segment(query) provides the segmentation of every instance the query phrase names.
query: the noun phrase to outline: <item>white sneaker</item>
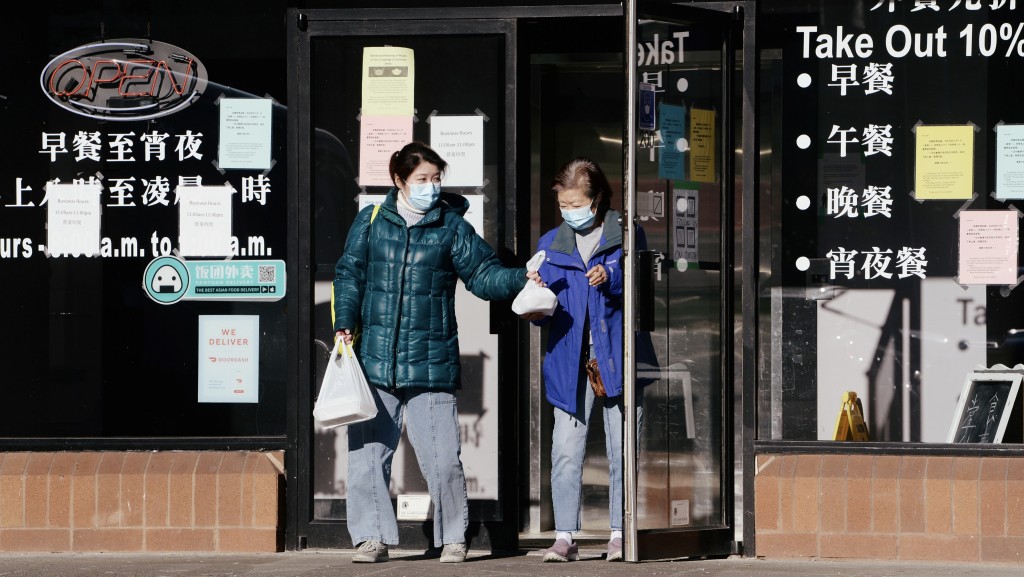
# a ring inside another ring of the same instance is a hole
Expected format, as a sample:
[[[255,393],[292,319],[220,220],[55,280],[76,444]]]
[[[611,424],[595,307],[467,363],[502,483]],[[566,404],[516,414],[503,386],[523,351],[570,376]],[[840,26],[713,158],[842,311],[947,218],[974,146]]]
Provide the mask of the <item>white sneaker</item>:
[[[387,545],[381,542],[373,540],[367,540],[360,544],[356,552],[352,558],[352,562],[357,563],[372,563],[388,561],[389,557]]]
[[[566,539],[557,539],[553,546],[544,551],[543,562],[566,562],[578,560],[578,543],[574,542],[571,545]]]
[[[444,544],[440,560],[441,563],[460,563],[466,560],[468,550],[465,543]]]
[[[608,542],[606,560],[609,561],[622,561],[623,559],[622,544],[623,546],[622,538],[618,537],[615,537]]]

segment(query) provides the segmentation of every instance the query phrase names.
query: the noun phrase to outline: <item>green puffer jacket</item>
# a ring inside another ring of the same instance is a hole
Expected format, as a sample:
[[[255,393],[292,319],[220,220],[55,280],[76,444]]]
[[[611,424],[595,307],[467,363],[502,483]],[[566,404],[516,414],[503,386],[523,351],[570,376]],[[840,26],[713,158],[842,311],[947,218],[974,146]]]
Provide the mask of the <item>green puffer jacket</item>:
[[[526,284],[525,268],[504,268],[493,250],[463,217],[470,204],[462,196],[443,192],[437,205],[426,213],[421,221],[409,228],[396,209],[396,189],[392,189],[386,197],[375,219],[371,223],[372,206],[361,209],[350,229],[343,254],[337,263],[333,288],[334,329],[361,329],[357,347],[368,381],[375,386],[389,388],[414,387],[451,391],[460,384],[461,371],[455,304],[456,281],[460,278],[471,293],[485,300],[513,298]]]

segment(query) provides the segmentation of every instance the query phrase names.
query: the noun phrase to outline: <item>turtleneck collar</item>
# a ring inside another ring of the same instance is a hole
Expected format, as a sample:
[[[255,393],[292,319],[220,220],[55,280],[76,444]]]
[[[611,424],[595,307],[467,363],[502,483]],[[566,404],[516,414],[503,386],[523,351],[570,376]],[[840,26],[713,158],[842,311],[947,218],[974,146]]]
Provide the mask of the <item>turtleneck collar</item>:
[[[397,200],[397,204],[404,210],[410,212],[421,215],[425,214],[427,211],[417,209],[410,204],[406,199],[404,193],[398,188],[396,196]]]

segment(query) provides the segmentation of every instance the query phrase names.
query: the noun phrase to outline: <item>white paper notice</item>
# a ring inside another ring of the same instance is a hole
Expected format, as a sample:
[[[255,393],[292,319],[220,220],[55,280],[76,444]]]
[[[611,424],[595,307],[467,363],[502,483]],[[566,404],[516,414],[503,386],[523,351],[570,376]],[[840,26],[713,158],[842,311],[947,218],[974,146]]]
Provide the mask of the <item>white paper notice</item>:
[[[231,195],[236,191],[229,185],[222,186],[179,186],[176,190],[179,206],[179,249],[181,256],[231,256],[231,226],[232,212]]]
[[[198,403],[257,403],[259,394],[258,376],[259,360],[259,315],[199,315]]]
[[[478,187],[483,185],[483,117],[479,115],[451,116],[435,116],[430,117],[430,145],[449,165],[442,184],[448,186],[467,186]]]
[[[48,200],[47,205],[47,248],[50,257],[76,256],[90,256],[99,254],[100,244],[101,205],[100,200],[102,188],[100,184],[73,184],[49,183],[46,188]]]
[[[995,285],[1015,285],[1017,280],[1018,241],[1018,213],[1014,210],[992,210],[990,211],[961,211],[959,218],[959,265],[958,282],[962,285],[984,284]]]
[[[464,198],[469,202],[469,207],[463,216],[473,227],[479,236],[484,237],[483,199],[482,195],[465,195]]]
[[[358,197],[358,202],[359,210],[361,210],[367,206],[371,206],[381,204],[387,196],[384,194],[360,194]]]
[[[272,104],[271,99],[249,98],[222,98],[219,102],[220,109],[219,130],[219,167],[223,169],[244,169],[265,170],[271,168],[271,138]]]
[[[996,199],[1024,199],[1024,125],[998,125],[996,129]]]

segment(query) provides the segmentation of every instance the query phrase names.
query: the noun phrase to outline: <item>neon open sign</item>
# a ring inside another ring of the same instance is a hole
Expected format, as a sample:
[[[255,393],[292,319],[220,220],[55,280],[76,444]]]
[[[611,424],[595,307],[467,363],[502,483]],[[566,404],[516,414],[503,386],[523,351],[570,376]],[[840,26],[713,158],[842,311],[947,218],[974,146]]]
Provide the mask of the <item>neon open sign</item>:
[[[170,44],[154,41],[134,39],[117,39],[78,47],[57,56],[46,65],[40,77],[41,88],[48,98],[59,106],[79,115],[107,120],[144,120],[172,114],[188,106],[198,99],[207,86],[207,74],[204,66],[195,56]]]

